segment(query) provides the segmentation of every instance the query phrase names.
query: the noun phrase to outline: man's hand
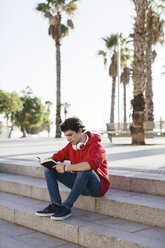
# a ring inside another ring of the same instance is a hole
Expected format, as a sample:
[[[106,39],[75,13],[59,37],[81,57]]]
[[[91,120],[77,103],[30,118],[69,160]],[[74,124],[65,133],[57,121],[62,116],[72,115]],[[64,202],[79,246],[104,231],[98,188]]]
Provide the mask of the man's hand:
[[[56,169],[58,173],[64,173],[65,172],[64,169],[64,164],[60,163],[61,164],[58,164],[51,167]]]

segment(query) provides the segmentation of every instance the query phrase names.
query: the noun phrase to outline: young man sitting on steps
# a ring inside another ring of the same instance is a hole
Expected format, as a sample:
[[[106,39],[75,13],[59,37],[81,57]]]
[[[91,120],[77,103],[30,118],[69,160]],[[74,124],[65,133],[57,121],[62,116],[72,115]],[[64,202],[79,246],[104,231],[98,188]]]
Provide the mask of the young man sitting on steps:
[[[56,161],[62,162],[54,166],[53,170],[47,169],[49,168],[44,168],[44,172],[46,180],[51,203],[49,206],[42,210],[36,212],[36,215],[41,216],[51,216],[51,219],[56,220],[63,220],[71,216],[71,210],[76,200],[82,195],[97,197],[101,197],[108,191],[110,184],[109,180],[108,171],[107,160],[105,150],[101,144],[101,139],[99,135],[89,132],[85,132],[85,127],[80,119],[76,117],[65,119],[65,121],[61,125],[61,129],[65,136],[66,136],[69,143],[62,149],[53,155],[52,158]],[[60,194],[58,186],[58,181],[66,186],[71,189],[71,190],[66,200],[62,204]],[[70,165],[64,165],[65,160],[70,160]]]

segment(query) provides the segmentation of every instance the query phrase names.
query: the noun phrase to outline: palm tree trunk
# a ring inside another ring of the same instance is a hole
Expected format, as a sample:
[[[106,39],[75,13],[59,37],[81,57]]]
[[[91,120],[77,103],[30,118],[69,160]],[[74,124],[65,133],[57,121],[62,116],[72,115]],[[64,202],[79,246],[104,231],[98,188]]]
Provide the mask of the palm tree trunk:
[[[153,122],[154,118],[153,113],[153,98],[152,81],[152,47],[151,42],[149,37],[147,45],[148,44],[146,52],[146,79],[145,96],[145,126],[147,130],[153,130]]]
[[[115,102],[115,98],[116,84],[116,77],[113,77],[112,80],[112,88],[111,101],[111,105],[110,120],[110,124],[112,129],[114,130],[114,116]]]
[[[61,119],[61,58],[60,45],[60,41],[56,42],[56,70],[57,76],[56,81],[57,79],[56,84],[56,133],[55,137],[57,138],[61,138],[61,131],[60,127]]]
[[[148,1],[146,0],[134,0],[135,8],[137,14],[135,23],[134,28],[134,32],[133,36],[134,40],[134,59],[132,67],[133,67],[133,74],[134,94],[134,98],[131,102],[133,107],[133,113],[132,117],[133,119],[133,123],[131,127],[132,143],[134,145],[144,145],[145,143],[144,126],[144,111],[145,105],[143,93],[144,93],[145,80],[144,76],[145,54],[146,45],[145,44],[145,29],[146,13],[148,6]]]

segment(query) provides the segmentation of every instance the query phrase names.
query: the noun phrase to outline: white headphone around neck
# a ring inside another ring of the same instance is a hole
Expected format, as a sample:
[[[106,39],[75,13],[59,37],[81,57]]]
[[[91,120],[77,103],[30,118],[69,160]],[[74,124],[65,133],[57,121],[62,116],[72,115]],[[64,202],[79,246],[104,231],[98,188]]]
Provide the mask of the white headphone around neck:
[[[89,138],[87,134],[85,134],[86,138],[86,139],[85,143],[81,142],[79,142],[75,145],[72,145],[73,149],[76,150],[84,150],[85,148],[86,143],[87,143]]]

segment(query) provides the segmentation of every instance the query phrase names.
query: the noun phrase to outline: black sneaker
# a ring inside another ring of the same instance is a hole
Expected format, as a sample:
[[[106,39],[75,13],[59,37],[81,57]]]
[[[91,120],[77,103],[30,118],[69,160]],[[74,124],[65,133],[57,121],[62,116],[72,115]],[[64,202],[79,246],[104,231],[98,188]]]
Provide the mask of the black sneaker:
[[[38,216],[51,216],[58,210],[60,206],[53,203],[52,204],[48,204],[50,205],[48,206],[42,210],[37,211],[36,214]]]
[[[67,209],[65,206],[61,206],[51,217],[51,219],[56,220],[63,220],[71,216],[71,210]]]

